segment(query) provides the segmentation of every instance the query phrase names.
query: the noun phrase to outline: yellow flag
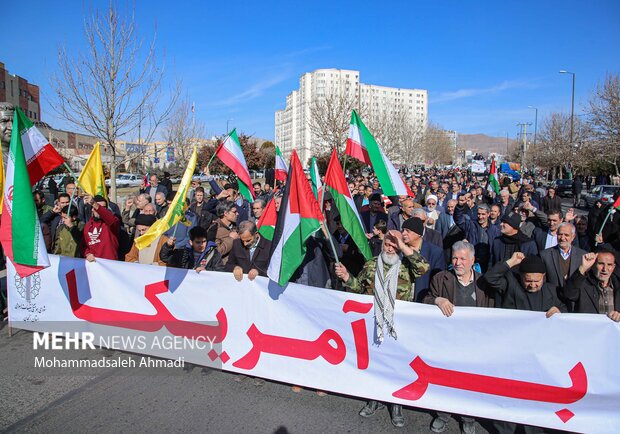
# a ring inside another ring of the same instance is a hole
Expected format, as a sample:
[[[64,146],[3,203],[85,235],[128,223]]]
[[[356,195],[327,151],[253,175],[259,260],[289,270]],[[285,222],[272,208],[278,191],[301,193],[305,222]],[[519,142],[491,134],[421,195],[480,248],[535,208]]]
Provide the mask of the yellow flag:
[[[154,223],[145,234],[135,239],[136,246],[140,250],[150,245],[156,239],[182,219],[184,217],[185,203],[185,199],[194,173],[197,157],[195,146],[178,190],[165,216]]]
[[[105,179],[102,165],[99,142],[97,142],[94,147],[78,179],[78,185],[83,188],[84,192],[92,196],[100,195],[107,199],[107,193],[105,185]]]

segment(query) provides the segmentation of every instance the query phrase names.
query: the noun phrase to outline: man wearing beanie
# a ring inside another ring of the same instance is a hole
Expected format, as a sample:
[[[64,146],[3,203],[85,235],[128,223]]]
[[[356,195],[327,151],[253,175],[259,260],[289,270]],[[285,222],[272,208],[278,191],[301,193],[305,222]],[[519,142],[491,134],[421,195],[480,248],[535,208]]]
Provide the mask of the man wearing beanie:
[[[498,263],[487,272],[481,279],[480,283],[489,287],[502,295],[500,303],[496,303],[498,307],[511,309],[546,312],[547,319],[557,313],[566,312],[566,307],[559,299],[557,295],[557,287],[546,282],[545,275],[546,268],[543,261],[537,256],[527,256],[520,252],[514,252],[508,260]],[[498,433],[517,433],[519,427],[514,423],[494,420],[493,424]],[[520,426],[528,434],[536,434],[544,432],[542,428],[527,426]],[[518,269],[518,276],[513,273],[512,268]]]
[[[96,258],[100,258],[116,260],[118,259],[120,220],[113,212],[107,209],[107,201],[103,196],[97,195],[93,198],[89,197],[84,200],[92,206],[92,214],[89,220],[84,227],[84,238],[85,244],[84,257],[90,262],[94,262]]]
[[[141,250],[138,249],[134,241],[130,250],[125,257],[125,262],[134,262],[142,264],[148,264],[165,266],[167,264],[160,259],[160,252],[163,245],[167,242],[168,238],[167,236],[162,234],[149,245]],[[156,221],[155,216],[151,215],[140,214],[135,218],[136,230],[136,238],[137,238],[145,234]]]
[[[424,233],[430,229],[425,229],[423,221],[419,218],[414,217],[405,221],[402,227],[403,241],[409,247],[420,252],[421,256],[428,262],[429,266],[426,272],[418,276],[412,276],[413,286],[412,291],[414,294],[414,300],[421,302],[427,294],[430,287],[430,282],[434,275],[445,270],[445,261],[442,249],[436,245],[424,239]]]
[[[491,245],[491,264],[494,265],[505,261],[512,257],[515,252],[520,252],[526,255],[538,255],[538,250],[535,241],[518,230],[521,224],[521,217],[518,213],[510,212],[501,218],[500,226],[501,236],[494,239]]]

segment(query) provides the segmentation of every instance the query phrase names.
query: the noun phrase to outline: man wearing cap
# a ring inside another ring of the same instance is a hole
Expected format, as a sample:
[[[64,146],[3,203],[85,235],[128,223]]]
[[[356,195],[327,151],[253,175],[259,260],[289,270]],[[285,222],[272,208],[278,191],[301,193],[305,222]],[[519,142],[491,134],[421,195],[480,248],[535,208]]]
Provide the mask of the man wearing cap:
[[[499,226],[491,224],[489,220],[490,212],[490,207],[486,204],[480,204],[477,208],[477,219],[473,220],[465,211],[465,205],[457,205],[454,212],[454,222],[461,228],[465,234],[465,239],[474,246],[476,254],[476,262],[480,265],[482,272],[486,272],[490,259],[491,246],[495,239],[501,235]]]
[[[139,251],[134,240],[130,250],[125,257],[125,262],[135,262],[143,264],[161,265],[163,266],[167,264],[160,259],[160,252],[164,244],[168,241],[168,237],[162,234],[154,240],[152,243]],[[136,238],[137,238],[145,234],[156,221],[156,216],[140,214],[135,218],[136,232]]]
[[[414,295],[413,300],[420,302],[424,299],[430,286],[430,281],[433,276],[441,271],[445,270],[445,261],[442,249],[424,239],[423,235],[428,229],[424,228],[423,222],[418,218],[413,218],[408,220],[403,224],[402,233],[404,243],[410,248],[419,252],[429,265],[427,271],[419,275],[411,278],[413,283],[412,288]]]
[[[557,287],[545,281],[545,266],[542,260],[537,256],[526,256],[520,252],[514,252],[510,258],[495,265],[481,278],[482,286],[486,285],[501,295],[501,301],[496,303],[500,308],[545,312],[548,318],[557,313],[566,312],[566,307],[557,296]],[[518,428],[517,424],[501,421],[494,421],[493,424],[498,433],[516,433]],[[522,425],[523,430],[528,434],[544,432],[540,428]],[[518,276],[513,273],[512,269],[518,267]]]
[[[355,292],[373,295],[375,300],[374,309],[377,334],[377,340],[381,343],[384,339],[384,329],[393,339],[397,340],[397,332],[394,318],[395,300],[413,301],[413,295],[411,281],[411,276],[417,277],[427,272],[428,268],[428,263],[417,250],[406,245],[401,234],[393,229],[385,236],[381,254],[365,263],[362,270],[357,278],[351,275],[342,263],[335,264],[335,272],[348,288]],[[402,413],[402,405],[391,404],[390,409],[391,421],[394,426],[403,427],[405,422]],[[359,413],[363,417],[369,417],[383,406],[378,402],[371,399]],[[401,261],[399,253],[405,258]]]
[[[616,262],[615,252],[607,246],[603,245],[596,253],[588,253],[582,256],[578,270],[573,273],[567,281],[563,291],[564,296],[569,300],[575,303],[575,313],[583,313],[602,314],[606,315],[615,322],[620,322],[620,279],[615,272]]]
[[[502,217],[500,225],[501,236],[496,237],[491,244],[491,264],[493,265],[504,262],[508,259],[516,252],[520,252],[526,255],[538,255],[538,250],[535,241],[528,237],[519,230],[521,223],[521,217],[518,213],[510,212]]]
[[[388,221],[388,216],[384,211],[382,198],[380,194],[372,194],[369,199],[369,210],[361,213],[361,218],[364,225],[365,231],[368,234],[372,233],[372,229],[378,220]]]
[[[92,213],[91,217],[84,227],[84,234],[85,246],[84,257],[90,262],[94,262],[96,258],[100,258],[116,260],[118,259],[120,219],[111,211],[107,209],[107,201],[103,196],[97,195],[94,197],[87,196],[84,201],[92,207]]]

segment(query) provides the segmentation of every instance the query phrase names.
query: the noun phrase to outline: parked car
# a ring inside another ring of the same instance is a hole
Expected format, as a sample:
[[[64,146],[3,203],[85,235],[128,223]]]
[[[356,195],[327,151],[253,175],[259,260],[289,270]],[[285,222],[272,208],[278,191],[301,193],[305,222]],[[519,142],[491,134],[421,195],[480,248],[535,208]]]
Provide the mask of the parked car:
[[[620,190],[620,186],[608,185],[599,185],[592,188],[591,192],[586,194],[582,196],[585,201],[587,207],[589,208],[593,207],[595,202],[599,200],[604,204],[612,203],[614,194]]]
[[[572,186],[573,180],[569,179],[559,179],[552,182],[552,186],[556,188],[556,194],[561,197],[573,197]]]
[[[121,173],[117,174],[116,181],[116,187],[119,188],[138,187],[142,184],[144,177],[141,175],[129,173]],[[105,181],[106,186],[111,186],[110,178]]]

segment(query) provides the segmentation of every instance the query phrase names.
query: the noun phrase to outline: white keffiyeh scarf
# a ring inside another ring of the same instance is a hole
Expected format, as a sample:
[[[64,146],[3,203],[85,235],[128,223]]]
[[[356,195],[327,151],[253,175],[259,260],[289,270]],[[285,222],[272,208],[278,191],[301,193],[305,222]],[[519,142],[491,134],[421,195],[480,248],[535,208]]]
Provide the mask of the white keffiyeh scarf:
[[[397,287],[401,261],[399,260],[389,268],[384,276],[384,262],[381,254],[377,259],[377,265],[375,275],[374,304],[374,309],[377,331],[377,335],[379,342],[383,342],[384,337],[383,326],[387,326],[388,332],[394,339],[398,339],[394,325],[394,311]]]

